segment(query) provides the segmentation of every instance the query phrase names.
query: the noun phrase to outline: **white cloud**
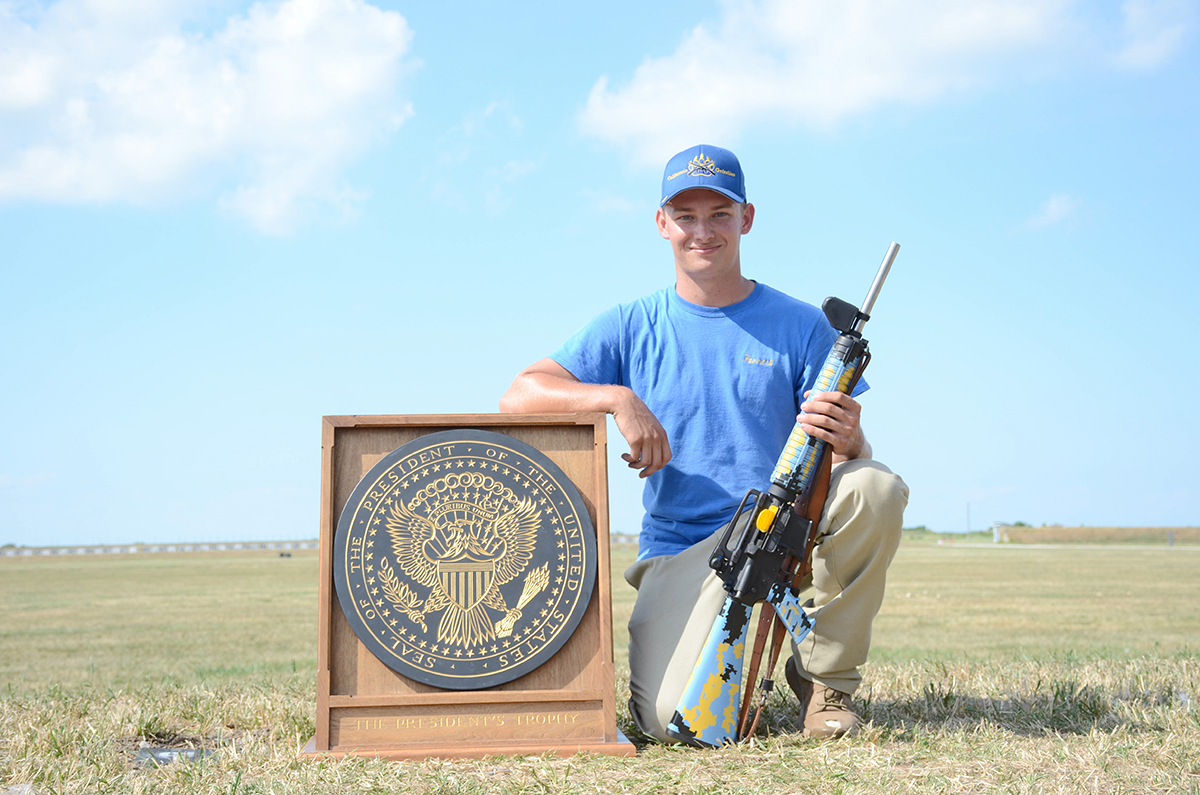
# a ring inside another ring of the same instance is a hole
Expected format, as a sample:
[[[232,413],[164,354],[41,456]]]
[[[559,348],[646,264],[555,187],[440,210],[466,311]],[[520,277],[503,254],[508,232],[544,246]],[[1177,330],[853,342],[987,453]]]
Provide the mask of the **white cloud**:
[[[1186,35],[1193,26],[1195,14],[1195,4],[1186,0],[1126,0],[1122,5],[1124,44],[1116,56],[1116,62],[1121,67],[1134,70],[1147,70],[1156,68],[1177,52],[1183,43]]]
[[[511,185],[527,175],[540,169],[541,163],[530,160],[511,160],[499,167],[491,167],[485,170],[485,177],[492,183],[485,196],[487,211],[493,215],[500,215],[507,211],[512,205],[512,199],[507,195],[506,186]]]
[[[493,121],[499,120],[500,124],[515,133],[520,134],[524,128],[524,123],[513,111],[508,102],[492,101],[487,107],[480,111],[472,111],[468,113],[461,124],[452,128],[451,132],[458,133],[465,139],[471,138],[494,127]]]
[[[1064,219],[1078,208],[1080,203],[1078,199],[1065,194],[1054,194],[1042,205],[1038,213],[1027,220],[1026,225],[1032,228],[1041,228],[1056,224]]]
[[[330,209],[342,215],[362,199],[339,175],[365,149],[399,126],[412,111],[400,94],[400,82],[416,63],[406,57],[412,35],[403,17],[357,0],[293,0],[254,4],[209,35],[187,32],[187,5],[162,1],[62,0],[28,18],[19,17],[13,4],[0,4],[0,198],[66,202],[124,201],[147,204],[221,185],[231,186],[219,200],[222,207],[245,216],[265,232],[286,232],[302,218]]]
[[[671,55],[644,60],[626,85],[613,85],[606,76],[595,82],[578,122],[581,132],[627,147],[643,162],[659,163],[673,152],[700,141],[733,143],[744,128],[765,124],[804,125],[825,129],[850,116],[889,107],[921,104],[983,85],[1012,79],[1014,75],[1035,76],[1047,69],[1073,68],[1091,58],[1105,24],[1116,29],[1114,20],[1091,21],[1073,0],[846,0],[726,0],[718,21],[693,28]],[[1181,36],[1176,23],[1195,0],[1130,0],[1124,7],[1127,63],[1157,63],[1176,49]]]
[[[527,176],[542,168],[541,158],[513,159],[513,155],[522,148],[519,142],[524,130],[524,123],[508,103],[494,101],[482,109],[469,111],[460,123],[452,126],[438,139],[439,152],[426,171],[426,180],[431,184],[431,197],[459,212],[468,212],[480,201],[489,215],[502,215],[513,205],[512,189]]]
[[[915,12],[913,4],[899,0],[846,0],[834,3],[786,0],[733,0],[723,5],[723,16],[714,28],[702,24],[691,31],[672,55],[643,61],[627,86],[613,89],[605,76],[595,83],[579,121],[582,131],[617,143],[631,143],[639,156],[654,163],[678,149],[700,141],[731,141],[743,127],[766,120],[828,126],[849,115],[890,103],[921,103],[987,79],[996,60],[1044,46],[1061,23],[1067,0],[929,0]]]

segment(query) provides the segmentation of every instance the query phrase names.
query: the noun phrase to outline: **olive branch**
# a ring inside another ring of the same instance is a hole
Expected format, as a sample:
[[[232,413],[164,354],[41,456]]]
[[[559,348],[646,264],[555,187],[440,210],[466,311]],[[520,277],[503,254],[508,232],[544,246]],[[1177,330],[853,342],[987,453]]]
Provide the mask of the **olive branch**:
[[[378,568],[378,572],[384,595],[395,607],[421,626],[422,630],[427,632],[428,629],[423,619],[424,614],[421,610],[421,601],[409,587],[399,580],[386,558],[382,558]]]

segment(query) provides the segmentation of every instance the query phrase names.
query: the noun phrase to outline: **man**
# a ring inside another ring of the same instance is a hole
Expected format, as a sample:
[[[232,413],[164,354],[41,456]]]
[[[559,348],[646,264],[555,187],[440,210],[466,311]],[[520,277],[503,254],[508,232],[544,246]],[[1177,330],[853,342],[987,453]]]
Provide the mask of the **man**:
[[[870,458],[871,450],[860,425],[860,404],[839,392],[809,394],[836,335],[819,310],[743,276],[739,240],[752,229],[756,208],[747,202],[741,165],[731,151],[702,144],[679,153],[667,163],[656,221],[659,234],[671,244],[675,268],[675,286],[601,314],[550,356],[521,371],[499,403],[505,412],[610,412],[630,449],[622,458],[646,480],[638,560],[624,575],[639,592],[630,622],[631,716],[648,735],[669,742],[665,731],[724,597],[723,586],[706,564],[718,532],[749,488],[764,488],[795,421],[832,447],[834,470],[814,552],[813,598],[807,606],[816,626],[786,664],[785,673],[804,710],[804,731],[807,736],[834,737],[852,730],[858,721],[849,698],[861,680],[858,670],[868,655],[871,623],[882,601],[886,570],[897,548],[908,491],[902,480]]]

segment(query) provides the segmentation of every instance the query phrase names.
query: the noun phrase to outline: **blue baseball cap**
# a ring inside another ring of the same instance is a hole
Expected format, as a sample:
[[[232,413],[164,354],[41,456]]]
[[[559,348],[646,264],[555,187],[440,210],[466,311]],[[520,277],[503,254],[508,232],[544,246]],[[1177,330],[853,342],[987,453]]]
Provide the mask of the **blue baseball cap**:
[[[674,155],[668,162],[664,173],[660,206],[664,205],[679,193],[692,188],[702,188],[718,192],[740,203],[746,203],[744,177],[738,158],[730,151],[716,146],[700,144]]]

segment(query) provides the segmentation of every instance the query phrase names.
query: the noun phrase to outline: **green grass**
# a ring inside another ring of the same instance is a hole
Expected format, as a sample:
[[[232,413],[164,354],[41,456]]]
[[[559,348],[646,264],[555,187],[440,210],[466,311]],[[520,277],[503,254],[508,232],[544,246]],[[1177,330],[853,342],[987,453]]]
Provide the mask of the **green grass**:
[[[0,558],[0,684],[22,681],[29,684],[92,682],[108,686],[172,677],[205,679],[256,672],[315,670],[317,558],[314,550],[282,558],[275,552],[77,556]]]
[[[889,571],[887,593],[873,630],[872,659],[878,661],[965,659],[1017,660],[1060,655],[1121,659],[1143,654],[1168,654],[1189,648],[1200,653],[1200,551],[1185,549],[1134,550],[1121,548],[1040,549],[1003,545],[981,548],[903,542]],[[635,595],[620,575],[637,554],[634,545],[620,545],[613,551],[615,635],[618,650],[628,645],[625,625]]]
[[[872,654],[875,660],[1045,658],[1066,654],[1089,658],[1123,659],[1144,654],[1170,654],[1189,648],[1200,653],[1200,551],[1168,548],[1149,550],[1120,548],[1034,549],[1003,545],[981,549],[946,546],[902,545],[890,571],[886,599],[875,624]]]
[[[1055,792],[1200,793],[1200,552],[1172,550],[962,548],[912,540],[901,545],[875,629],[873,651],[857,698],[867,723],[857,736],[825,743],[799,738],[794,697],[777,691],[760,736],[745,746],[706,752],[643,744],[636,759],[530,757],[400,764],[361,759],[313,761],[295,758],[312,731],[314,718],[317,560],[312,552],[281,559],[270,553],[0,559],[0,786],[32,783],[39,793],[445,793],[640,792],[734,793]],[[131,763],[141,743],[218,748],[219,755],[199,763],[144,770]],[[635,549],[614,548],[614,609],[618,670],[625,674],[625,628],[633,595],[620,576]]]

